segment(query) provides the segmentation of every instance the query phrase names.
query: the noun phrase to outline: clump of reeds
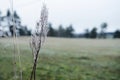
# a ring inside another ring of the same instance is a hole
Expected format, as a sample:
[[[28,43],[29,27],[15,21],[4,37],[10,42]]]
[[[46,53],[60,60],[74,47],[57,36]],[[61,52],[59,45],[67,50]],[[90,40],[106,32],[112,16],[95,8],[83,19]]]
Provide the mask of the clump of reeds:
[[[44,3],[41,11],[41,14],[40,19],[37,23],[36,26],[36,30],[34,34],[32,34],[30,44],[31,49],[32,49],[33,58],[34,62],[33,60],[33,65],[31,73],[30,80],[34,79],[35,80],[36,80],[36,69],[38,57],[39,53],[43,43],[44,43],[45,39],[47,35],[48,29],[47,24],[48,26],[48,9],[47,9],[45,4]]]

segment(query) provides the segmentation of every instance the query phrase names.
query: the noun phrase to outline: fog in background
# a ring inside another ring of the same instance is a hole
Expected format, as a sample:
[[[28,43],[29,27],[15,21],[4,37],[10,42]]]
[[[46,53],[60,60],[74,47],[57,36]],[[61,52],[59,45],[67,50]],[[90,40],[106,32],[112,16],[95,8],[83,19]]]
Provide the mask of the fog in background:
[[[73,24],[73,26],[76,32],[79,33],[83,33],[86,28],[93,29],[91,28],[96,27],[99,29],[102,22],[104,22],[108,23],[108,27],[107,31],[109,32],[111,31],[115,31],[116,29],[120,29],[120,0],[45,0],[46,3],[49,10],[49,22],[51,22],[52,23],[54,28],[59,28],[57,27],[61,24],[65,27],[71,25],[69,24]],[[17,12],[21,19],[23,25],[27,25],[29,29],[34,29],[36,21],[39,19],[40,15],[40,11],[43,1],[41,0],[13,0],[14,2],[14,8]],[[10,0],[0,0],[0,10],[2,13],[2,15],[6,15],[6,11],[10,8]]]

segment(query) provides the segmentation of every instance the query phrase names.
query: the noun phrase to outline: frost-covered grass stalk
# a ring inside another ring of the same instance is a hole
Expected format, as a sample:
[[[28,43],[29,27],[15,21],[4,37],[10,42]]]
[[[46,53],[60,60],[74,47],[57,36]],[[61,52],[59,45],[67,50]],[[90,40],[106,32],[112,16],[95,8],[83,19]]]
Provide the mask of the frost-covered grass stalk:
[[[16,24],[14,16],[14,11],[13,4],[13,0],[10,0],[10,5],[11,13],[12,13],[10,18],[12,19],[8,21],[11,21],[12,22],[11,26],[13,26],[13,42],[14,46],[14,50],[13,54],[14,52],[13,57],[14,55],[13,62],[14,76],[14,80],[17,80],[17,64],[16,66],[17,62],[17,54],[18,56],[19,61],[18,59],[19,63],[19,67],[20,71],[19,69],[20,75],[20,80],[22,80],[22,69],[21,60],[20,53],[19,46],[17,42],[17,38],[16,29]],[[9,24],[9,26],[10,26],[10,25]]]
[[[34,34],[32,34],[31,39],[30,46],[32,50],[33,56],[33,60],[34,60],[32,69],[30,79],[30,80],[34,79],[32,80],[36,80],[36,69],[38,57],[40,50],[44,42],[47,35],[48,29],[47,25],[48,27],[48,9],[47,9],[45,4],[44,3],[41,11],[41,14],[40,19],[37,23],[36,26],[36,30]]]

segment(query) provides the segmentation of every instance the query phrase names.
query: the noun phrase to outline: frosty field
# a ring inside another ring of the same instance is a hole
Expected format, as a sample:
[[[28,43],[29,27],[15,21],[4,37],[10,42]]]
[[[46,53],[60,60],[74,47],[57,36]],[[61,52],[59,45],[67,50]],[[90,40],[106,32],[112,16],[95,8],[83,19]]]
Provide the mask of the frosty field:
[[[120,80],[120,40],[118,39],[79,39],[59,38],[52,38],[48,37],[46,41],[40,52],[39,57],[37,68],[37,80]],[[13,39],[11,38],[0,38],[0,80],[13,80],[14,73],[13,72]],[[32,62],[33,60],[31,50],[29,46],[30,37],[19,37],[17,42],[19,46],[22,65],[23,75],[23,80],[29,80],[31,69],[32,71]],[[20,80],[19,77],[19,67],[18,58],[17,61],[17,76],[18,80]]]

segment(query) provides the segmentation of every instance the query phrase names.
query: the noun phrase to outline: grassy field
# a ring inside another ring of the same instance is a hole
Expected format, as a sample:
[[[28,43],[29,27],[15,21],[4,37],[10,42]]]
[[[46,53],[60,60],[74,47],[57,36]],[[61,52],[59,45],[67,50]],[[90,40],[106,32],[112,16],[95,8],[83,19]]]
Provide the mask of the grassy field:
[[[111,39],[104,39],[106,40],[101,39],[97,40],[99,39],[74,39],[54,38],[47,38],[46,42],[42,48],[40,53],[37,67],[37,80],[120,80],[120,40],[118,39],[115,40]],[[0,38],[0,80],[13,80],[13,55],[13,40],[10,38]],[[18,37],[18,42],[20,49],[22,65],[23,75],[23,80],[29,80],[30,74],[32,67],[32,60],[33,62],[31,50],[29,46],[29,42],[30,38],[26,37],[20,37],[19,39]],[[19,77],[19,67],[18,58],[17,61],[17,74],[18,80],[20,80]]]

